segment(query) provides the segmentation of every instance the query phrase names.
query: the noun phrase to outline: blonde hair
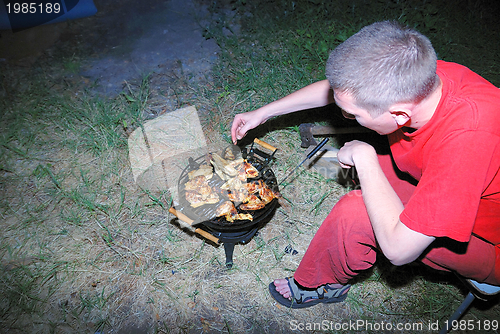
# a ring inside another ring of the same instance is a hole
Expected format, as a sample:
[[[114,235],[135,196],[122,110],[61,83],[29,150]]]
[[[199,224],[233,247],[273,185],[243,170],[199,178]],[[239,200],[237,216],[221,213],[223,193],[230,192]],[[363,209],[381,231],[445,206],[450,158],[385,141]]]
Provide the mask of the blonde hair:
[[[418,102],[430,94],[436,87],[438,83],[438,78],[436,73],[437,57],[434,49],[429,39],[416,31],[392,21],[384,21],[375,23],[365,27],[344,42],[332,51],[326,65],[326,75],[332,88],[341,92],[351,94],[356,101],[356,105],[366,110],[374,117],[388,110],[391,105],[404,102]]]

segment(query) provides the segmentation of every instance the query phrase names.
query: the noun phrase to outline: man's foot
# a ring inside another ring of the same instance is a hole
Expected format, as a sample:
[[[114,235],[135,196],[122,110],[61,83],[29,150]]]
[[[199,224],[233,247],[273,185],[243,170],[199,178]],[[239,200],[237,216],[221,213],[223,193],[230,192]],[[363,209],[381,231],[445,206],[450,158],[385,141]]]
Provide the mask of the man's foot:
[[[287,307],[298,308],[310,307],[319,303],[334,303],[344,301],[347,295],[350,285],[330,284],[324,285],[314,289],[309,289],[301,287],[294,281],[293,277],[289,277],[291,278],[277,279],[269,285],[269,289],[272,296],[277,302]]]
[[[276,291],[277,291],[285,298],[291,299],[291,291],[288,282],[289,279],[285,278],[286,279],[277,279],[273,281]],[[332,289],[341,289],[345,286],[344,285],[338,284],[327,284],[328,287]],[[299,289],[303,289],[296,281],[295,283]],[[349,289],[347,289],[341,294],[343,294],[347,293]]]

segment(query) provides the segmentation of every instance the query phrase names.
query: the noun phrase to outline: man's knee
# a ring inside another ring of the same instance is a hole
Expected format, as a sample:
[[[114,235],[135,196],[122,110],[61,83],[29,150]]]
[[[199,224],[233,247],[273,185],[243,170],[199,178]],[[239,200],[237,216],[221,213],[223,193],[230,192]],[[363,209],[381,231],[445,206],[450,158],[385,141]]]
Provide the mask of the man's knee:
[[[336,229],[349,230],[353,227],[351,225],[357,226],[365,225],[361,222],[365,222],[369,224],[369,218],[362,197],[360,190],[353,190],[341,198],[335,205],[330,213],[324,221],[323,225],[330,225]]]
[[[354,213],[361,211],[362,213],[366,213],[366,208],[362,196],[361,190],[353,190],[345,195],[337,202],[332,210],[337,216],[341,215],[342,216],[347,215],[351,216],[356,214]]]

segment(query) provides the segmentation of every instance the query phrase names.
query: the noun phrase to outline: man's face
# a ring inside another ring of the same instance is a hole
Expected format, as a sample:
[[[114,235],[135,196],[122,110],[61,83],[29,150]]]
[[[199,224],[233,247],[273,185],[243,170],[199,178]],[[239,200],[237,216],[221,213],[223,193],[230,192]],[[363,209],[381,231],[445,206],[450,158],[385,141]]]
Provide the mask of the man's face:
[[[374,118],[364,109],[358,107],[355,104],[354,98],[348,93],[342,93],[334,91],[334,99],[337,105],[341,108],[343,116],[349,119],[354,119],[361,125],[372,130],[373,130],[382,135],[391,133],[395,131],[399,128],[396,122],[388,110],[375,118]]]

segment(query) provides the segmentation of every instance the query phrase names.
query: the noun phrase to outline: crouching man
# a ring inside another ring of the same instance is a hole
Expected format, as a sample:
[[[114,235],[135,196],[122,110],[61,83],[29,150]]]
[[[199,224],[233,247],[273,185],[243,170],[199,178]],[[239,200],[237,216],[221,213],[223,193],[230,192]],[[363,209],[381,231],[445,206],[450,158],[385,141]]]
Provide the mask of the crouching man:
[[[500,90],[464,66],[438,60],[430,41],[418,31],[387,21],[375,23],[364,28],[333,50],[326,65],[326,79],[312,84],[254,111],[236,115],[230,132],[235,143],[251,129],[263,123],[270,118],[300,110],[336,103],[345,117],[355,119],[363,126],[388,137],[391,155],[380,156],[371,145],[360,141],[347,142],[338,153],[338,160],[346,169],[355,166],[359,176],[360,190],[352,191],[339,200],[316,233],[293,277],[276,280],[270,284],[270,293],[280,304],[294,308],[308,307],[320,303],[331,303],[345,300],[351,278],[375,264],[377,250],[381,251],[394,265],[402,265],[418,260],[435,269],[455,272],[464,277],[500,286]],[[400,178],[401,172],[412,177]]]

